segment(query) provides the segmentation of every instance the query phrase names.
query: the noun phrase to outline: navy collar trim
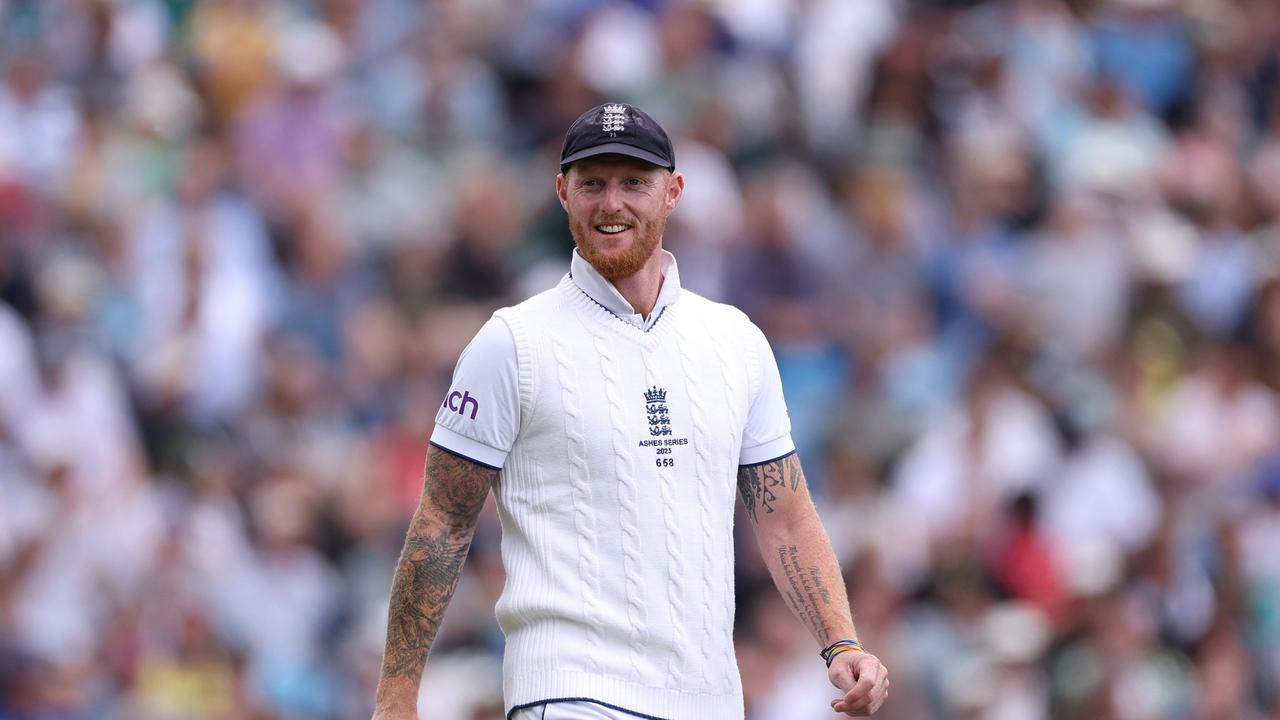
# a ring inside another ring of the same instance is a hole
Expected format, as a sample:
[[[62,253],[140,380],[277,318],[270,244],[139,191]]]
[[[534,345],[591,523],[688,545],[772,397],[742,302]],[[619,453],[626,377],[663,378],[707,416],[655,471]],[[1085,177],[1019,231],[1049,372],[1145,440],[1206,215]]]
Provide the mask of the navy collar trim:
[[[671,304],[665,305],[660,309],[657,316],[647,328],[639,328],[624,319],[611,309],[601,303],[588,293],[575,282],[573,285],[581,294],[593,303],[608,313],[621,323],[631,328],[640,330],[644,333],[648,333],[659,325],[658,324]],[[573,276],[572,271],[567,274],[572,282]]]

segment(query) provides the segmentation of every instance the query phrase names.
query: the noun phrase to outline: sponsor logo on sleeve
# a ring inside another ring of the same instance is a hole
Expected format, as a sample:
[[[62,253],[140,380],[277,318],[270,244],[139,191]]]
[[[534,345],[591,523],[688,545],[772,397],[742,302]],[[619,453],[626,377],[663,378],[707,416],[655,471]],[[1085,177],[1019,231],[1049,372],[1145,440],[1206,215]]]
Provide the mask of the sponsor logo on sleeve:
[[[444,402],[443,406],[449,410],[465,417],[468,413],[469,407],[469,418],[475,420],[479,407],[478,400],[469,394],[469,391],[455,391],[449,393]]]

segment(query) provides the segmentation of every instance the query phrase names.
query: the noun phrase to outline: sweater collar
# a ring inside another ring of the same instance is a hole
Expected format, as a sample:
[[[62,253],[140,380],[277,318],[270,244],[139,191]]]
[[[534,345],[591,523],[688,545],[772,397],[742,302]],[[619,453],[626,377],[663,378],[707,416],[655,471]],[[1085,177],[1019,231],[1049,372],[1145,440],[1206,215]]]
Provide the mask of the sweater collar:
[[[666,250],[661,250],[663,281],[654,307],[646,321],[621,294],[614,285],[602,276],[580,254],[575,247],[571,261],[570,276],[575,285],[587,296],[622,320],[642,330],[647,330],[652,327],[664,308],[677,300],[681,289],[678,268],[674,256]]]

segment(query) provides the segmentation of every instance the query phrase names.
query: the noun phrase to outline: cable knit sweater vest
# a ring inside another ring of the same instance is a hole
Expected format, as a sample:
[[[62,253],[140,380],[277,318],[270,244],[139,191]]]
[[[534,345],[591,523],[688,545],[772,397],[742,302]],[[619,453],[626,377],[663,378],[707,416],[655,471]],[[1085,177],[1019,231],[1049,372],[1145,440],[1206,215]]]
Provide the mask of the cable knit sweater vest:
[[[758,351],[749,339],[750,324],[740,311],[684,291],[647,333],[626,323],[595,302],[566,278],[557,287],[498,313],[513,332],[519,363],[522,427],[501,474],[497,491],[507,583],[496,608],[507,639],[503,677],[509,708],[554,699],[587,698],[659,718],[710,720],[743,717],[741,686],[732,643],[734,597],[732,530],[739,452],[747,410],[758,389]]]

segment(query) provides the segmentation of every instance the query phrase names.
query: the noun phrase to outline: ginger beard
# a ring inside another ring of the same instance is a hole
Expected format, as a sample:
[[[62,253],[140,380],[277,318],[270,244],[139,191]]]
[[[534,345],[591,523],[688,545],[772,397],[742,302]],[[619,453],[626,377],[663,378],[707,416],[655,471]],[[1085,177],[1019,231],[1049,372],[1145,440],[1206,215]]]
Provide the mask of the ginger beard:
[[[653,255],[659,245],[665,229],[666,217],[661,213],[648,220],[633,219],[620,216],[602,216],[586,219],[569,216],[571,234],[580,253],[605,279],[612,281],[632,276],[641,270]],[[623,235],[631,235],[630,244],[620,250],[611,248],[615,240],[607,236],[602,236],[594,229],[598,226],[616,223],[632,226]]]

